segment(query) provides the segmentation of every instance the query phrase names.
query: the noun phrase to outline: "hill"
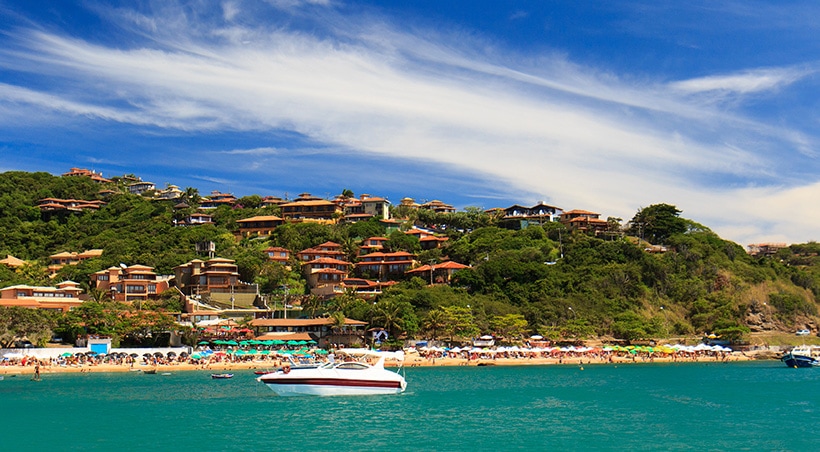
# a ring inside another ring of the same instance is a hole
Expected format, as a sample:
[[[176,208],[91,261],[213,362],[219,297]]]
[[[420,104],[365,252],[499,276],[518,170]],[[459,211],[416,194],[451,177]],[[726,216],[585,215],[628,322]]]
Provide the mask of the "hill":
[[[740,245],[721,239],[706,227],[681,217],[676,207],[660,203],[638,211],[625,228],[613,218],[608,232],[597,237],[553,222],[517,230],[509,227],[499,217],[474,209],[448,214],[395,209],[396,214],[407,218],[405,228],[415,224],[429,228],[448,238],[441,248],[421,251],[418,242],[399,232],[389,235],[388,248],[412,252],[419,263],[454,261],[471,266],[456,272],[450,284],[434,284],[420,277],[407,277],[378,297],[375,303],[347,294],[327,300],[303,296],[304,314],[355,317],[388,330],[392,337],[467,338],[486,333],[511,340],[535,334],[562,340],[604,337],[632,340],[714,334],[733,341],[748,341],[751,333],[769,334],[807,328],[817,331],[817,299],[820,288],[820,244],[794,244],[771,255],[752,257]],[[128,193],[120,181],[104,186],[83,177],[56,177],[46,173],[7,172],[0,175],[0,255],[12,255],[30,263],[15,270],[0,265],[0,288],[16,284],[50,285],[53,281],[72,280],[81,284],[93,298],[101,298],[87,287],[90,273],[122,263],[147,265],[166,275],[176,266],[198,257],[194,245],[205,240],[216,243],[217,255],[237,260],[242,280],[259,283],[262,293],[273,293],[281,286],[306,287],[297,261],[288,273],[268,262],[263,250],[272,245],[298,251],[330,240],[342,244],[349,259],[355,258],[361,239],[388,233],[379,222],[327,225],[308,223],[280,225],[270,238],[236,240],[237,219],[278,213],[275,207],[221,206],[212,212],[215,224],[181,228],[174,223],[195,210],[196,189],[185,190],[191,207],[179,207],[180,200],[154,200]],[[52,281],[47,274],[48,257],[56,252],[105,249],[102,255],[62,269]],[[36,206],[45,198],[105,201],[101,207],[78,211],[46,212]],[[52,318],[52,329],[67,335],[95,328],[96,322]],[[157,312],[180,305],[158,303]],[[258,206],[258,195],[243,205]]]

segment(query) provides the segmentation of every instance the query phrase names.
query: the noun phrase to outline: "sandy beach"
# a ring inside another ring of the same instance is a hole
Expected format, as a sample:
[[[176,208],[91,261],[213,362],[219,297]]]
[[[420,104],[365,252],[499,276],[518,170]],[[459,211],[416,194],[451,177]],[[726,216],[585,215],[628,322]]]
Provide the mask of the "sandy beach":
[[[580,366],[594,365],[705,362],[726,362],[745,361],[753,359],[770,359],[770,356],[756,356],[736,352],[729,354],[680,356],[670,355],[649,356],[623,355],[595,356],[503,357],[492,359],[471,359],[447,357],[426,357],[411,353],[407,355],[403,363],[404,367],[463,366],[501,366],[576,365]],[[274,370],[282,365],[282,361],[275,359],[260,360],[224,361],[202,363],[180,362],[163,363],[155,365],[148,365],[141,363],[128,364],[100,363],[68,364],[64,365],[50,364],[46,361],[41,361],[40,366],[41,378],[49,374],[62,373],[138,372],[156,369],[157,373],[188,371],[210,371],[217,373],[244,370]],[[36,362],[29,362],[24,366],[19,363],[0,365],[0,375],[34,375]],[[398,367],[398,362],[387,360],[386,367]]]

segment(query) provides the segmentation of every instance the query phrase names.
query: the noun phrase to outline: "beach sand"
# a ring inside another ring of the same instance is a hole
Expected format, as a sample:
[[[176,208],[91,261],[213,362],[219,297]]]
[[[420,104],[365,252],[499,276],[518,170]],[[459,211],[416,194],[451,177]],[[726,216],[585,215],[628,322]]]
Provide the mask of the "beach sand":
[[[741,354],[736,352],[724,357],[718,357],[705,355],[699,356],[673,358],[669,356],[647,357],[614,356],[610,359],[601,359],[586,356],[574,357],[501,358],[495,359],[468,359],[447,357],[425,358],[412,353],[405,356],[404,367],[459,366],[496,366],[549,365],[590,365],[687,362],[731,362],[757,359],[754,355]],[[222,362],[212,362],[204,365],[185,362],[176,362],[154,366],[138,364],[112,364],[106,363],[62,366],[44,364],[40,366],[41,377],[56,373],[137,372],[154,369],[159,373],[185,371],[210,371],[216,373],[244,370],[274,370],[283,364],[279,360],[259,360],[258,361]],[[19,375],[35,373],[35,366],[30,364],[25,366],[17,365],[0,365],[0,375]],[[388,360],[385,367],[397,367],[397,362]]]

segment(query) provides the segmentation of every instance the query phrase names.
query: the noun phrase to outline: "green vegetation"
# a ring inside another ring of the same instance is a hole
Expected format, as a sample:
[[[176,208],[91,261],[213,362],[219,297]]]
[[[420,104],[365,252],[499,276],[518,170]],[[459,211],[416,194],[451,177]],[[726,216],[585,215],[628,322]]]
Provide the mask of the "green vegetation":
[[[681,217],[677,207],[661,203],[640,209],[622,231],[619,219],[612,219],[604,238],[567,230],[559,223],[533,225],[521,230],[509,229],[495,217],[474,208],[448,215],[396,206],[393,217],[408,219],[404,229],[416,225],[435,228],[450,238],[441,249],[422,251],[418,239],[396,231],[389,234],[378,221],[328,226],[309,222],[281,225],[271,237],[236,240],[237,219],[278,213],[276,208],[263,207],[258,195],[242,197],[235,208],[223,206],[212,212],[216,224],[185,227],[173,225],[193,211],[200,199],[197,189],[186,188],[184,199],[189,208],[174,209],[179,200],[151,200],[127,193],[117,183],[108,188],[115,192],[102,198],[99,185],[83,177],[64,178],[42,173],[7,172],[0,175],[0,256],[11,254],[30,263],[15,270],[0,265],[0,288],[16,284],[44,285],[65,280],[78,281],[92,300],[68,314],[35,313],[15,308],[0,309],[0,339],[4,344],[24,336],[37,343],[46,342],[54,331],[70,341],[76,334],[110,334],[122,343],[145,344],[156,338],[156,332],[173,328],[171,313],[181,310],[181,302],[173,293],[139,307],[111,302],[88,287],[90,273],[121,263],[150,265],[160,274],[171,274],[173,267],[197,258],[195,243],[213,240],[219,256],[236,260],[242,281],[256,282],[271,301],[300,297],[304,315],[357,318],[388,331],[391,336],[462,340],[489,333],[513,343],[536,333],[551,339],[575,340],[604,336],[633,340],[712,333],[736,341],[748,340],[751,330],[788,331],[818,320],[817,299],[820,294],[820,245],[813,243],[793,245],[769,257],[750,257],[740,245],[722,239],[704,226]],[[326,300],[310,296],[295,257],[291,269],[269,262],[262,250],[270,246],[281,246],[295,252],[329,241],[340,243],[349,260],[355,260],[362,238],[387,236],[386,250],[413,252],[421,264],[449,259],[472,266],[456,273],[450,285],[429,286],[424,278],[406,278],[374,300],[363,300],[350,293]],[[36,202],[48,197],[107,201],[101,209],[59,214],[41,213]],[[54,280],[47,276],[48,255],[64,251],[79,251],[104,248],[103,256],[63,268]],[[666,252],[647,253],[648,245],[664,245]]]

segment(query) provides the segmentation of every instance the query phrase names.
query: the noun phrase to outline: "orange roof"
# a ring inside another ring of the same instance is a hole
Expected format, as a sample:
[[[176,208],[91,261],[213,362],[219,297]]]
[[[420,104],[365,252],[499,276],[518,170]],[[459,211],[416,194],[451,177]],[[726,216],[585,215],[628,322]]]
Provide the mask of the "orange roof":
[[[268,216],[256,216],[240,220],[237,220],[237,223],[255,222],[262,221],[283,221],[283,219],[277,216],[270,215]]]
[[[314,319],[255,319],[250,322],[251,325],[255,327],[288,327],[321,326],[327,326],[333,324],[333,319],[329,318],[316,318]],[[367,322],[345,318],[345,325],[367,325]]]

